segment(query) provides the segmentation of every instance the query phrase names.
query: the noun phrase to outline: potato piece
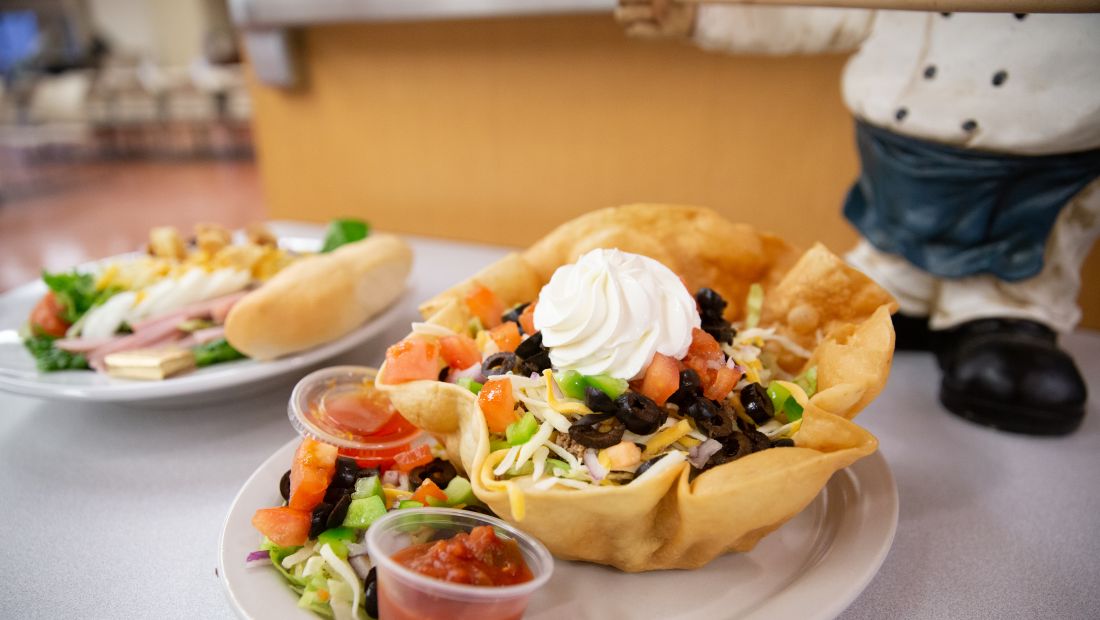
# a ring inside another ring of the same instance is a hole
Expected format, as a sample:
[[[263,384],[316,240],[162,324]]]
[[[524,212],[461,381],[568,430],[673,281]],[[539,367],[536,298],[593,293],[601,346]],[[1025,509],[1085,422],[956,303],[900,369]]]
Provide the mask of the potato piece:
[[[153,227],[150,232],[148,252],[152,255],[161,258],[182,260],[186,255],[184,242],[177,229],[171,226]]]

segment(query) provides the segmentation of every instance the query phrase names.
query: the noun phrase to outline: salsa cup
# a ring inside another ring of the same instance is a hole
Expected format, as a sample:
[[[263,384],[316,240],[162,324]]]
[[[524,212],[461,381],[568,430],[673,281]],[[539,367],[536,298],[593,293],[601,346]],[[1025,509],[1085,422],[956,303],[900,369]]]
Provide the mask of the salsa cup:
[[[393,463],[393,457],[424,437],[424,433],[403,419],[389,403],[388,396],[374,387],[377,369],[358,366],[336,366],[315,371],[299,381],[293,390],[288,405],[288,415],[293,426],[300,434],[338,447],[341,454],[355,459],[361,467],[387,466]]]
[[[418,508],[393,511],[374,522],[367,531],[366,545],[377,571],[379,613],[382,620],[508,620],[521,618],[533,592],[546,583],[553,571],[553,557],[539,541],[497,518],[469,511],[443,508]],[[516,542],[533,576],[532,581],[506,586],[478,586],[448,582],[423,575],[398,563],[392,556],[410,545],[473,530],[476,526],[492,526],[498,537]]]

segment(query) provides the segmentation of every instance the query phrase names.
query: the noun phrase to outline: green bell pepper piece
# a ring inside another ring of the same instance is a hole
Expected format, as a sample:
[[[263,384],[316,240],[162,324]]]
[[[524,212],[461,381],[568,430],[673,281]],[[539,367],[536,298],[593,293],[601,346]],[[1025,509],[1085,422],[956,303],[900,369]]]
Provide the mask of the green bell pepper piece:
[[[329,544],[335,554],[343,559],[347,559],[347,550],[346,543],[355,541],[359,534],[350,527],[341,527],[327,529],[317,537],[318,545]]]
[[[455,476],[448,484],[444,491],[447,496],[447,505],[452,506],[460,504],[464,504],[479,503],[473,492],[471,483],[465,478],[461,476]]]
[[[350,504],[342,526],[357,529],[367,529],[374,521],[382,516],[386,513],[386,505],[382,498],[376,495],[371,496],[359,499],[353,499]]]
[[[571,398],[584,400],[584,390],[586,385],[584,376],[574,370],[567,370],[556,376],[556,378],[559,386],[564,394]]]
[[[777,416],[781,414],[785,417],[787,422],[791,422],[802,418],[803,408],[792,395],[788,389],[776,382],[772,382],[767,389],[768,395],[772,402]]]
[[[598,389],[614,400],[622,395],[628,388],[628,383],[626,380],[612,377],[607,375],[593,375],[584,377],[586,384],[591,387]],[[581,398],[583,401],[583,393]]]
[[[505,449],[509,449],[512,445],[505,440],[490,439],[490,452],[495,452],[499,450]]]
[[[385,496],[381,482],[378,476],[367,476],[356,480],[355,487],[352,496],[353,500],[376,496],[385,504]]]
[[[479,393],[483,386],[484,385],[468,377],[461,377],[456,380],[456,384],[469,390],[475,394],[479,394]]]
[[[424,504],[418,501],[414,500],[401,500],[398,504],[398,509],[416,508],[420,508],[424,506]]]
[[[512,446],[524,444],[529,441],[539,428],[539,423],[532,413],[528,412],[519,420],[507,426],[505,434],[508,444]]]

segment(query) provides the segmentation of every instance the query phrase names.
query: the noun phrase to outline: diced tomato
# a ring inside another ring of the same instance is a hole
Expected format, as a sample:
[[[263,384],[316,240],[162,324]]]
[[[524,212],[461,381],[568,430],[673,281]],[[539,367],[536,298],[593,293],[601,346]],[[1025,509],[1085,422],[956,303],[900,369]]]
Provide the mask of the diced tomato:
[[[434,458],[428,445],[422,444],[411,449],[400,453],[394,456],[395,467],[398,471],[407,473],[416,467],[430,463]]]
[[[698,373],[706,397],[715,400],[723,400],[740,378],[740,373],[727,367],[725,356],[722,352],[720,346],[714,338],[701,329],[695,328],[692,334],[693,339],[688,352],[683,361],[684,365]]]
[[[487,330],[501,324],[504,306],[494,292],[479,283],[475,283],[466,295],[465,302],[471,313],[478,318]]]
[[[423,379],[433,380],[438,378],[440,366],[440,345],[434,341],[429,341],[419,338],[408,338],[388,347],[386,354],[386,365],[384,379],[386,383],[394,384]]]
[[[532,335],[537,331],[534,325],[534,315],[536,304],[536,302],[531,302],[520,315],[520,325],[526,334]]]
[[[515,400],[513,395],[511,381],[506,378],[495,378],[487,381],[480,391],[478,397],[479,405],[483,413],[490,431],[496,433],[504,433],[508,425],[519,419],[515,412]]]
[[[709,399],[717,401],[721,401],[725,399],[740,379],[742,374],[739,370],[732,369],[726,366],[723,366],[717,369],[713,383],[704,388],[704,396]]]
[[[412,500],[420,502],[425,505],[429,505],[428,498],[431,497],[442,502],[447,502],[447,494],[435,484],[431,479],[426,479],[411,497]]]
[[[667,400],[679,387],[679,365],[675,359],[657,352],[646,370],[638,390],[642,394],[655,402],[658,406],[663,406]]]
[[[481,354],[474,339],[462,334],[450,335],[439,340],[441,355],[445,363],[453,369],[462,370],[481,363]]]
[[[311,523],[311,513],[287,507],[277,507],[275,508],[263,508],[256,511],[252,519],[253,527],[273,542],[282,547],[303,546],[307,541]]]
[[[288,505],[299,510],[310,511],[322,501],[335,470],[335,463],[339,450],[334,446],[305,437],[296,452],[292,464],[290,480],[291,493]]]
[[[31,329],[37,334],[58,337],[64,337],[70,325],[62,317],[63,308],[52,291],[46,293],[33,309],[30,316]]]
[[[500,350],[506,352],[514,352],[520,343],[521,339],[518,325],[513,322],[509,321],[501,324],[491,329],[488,333]]]

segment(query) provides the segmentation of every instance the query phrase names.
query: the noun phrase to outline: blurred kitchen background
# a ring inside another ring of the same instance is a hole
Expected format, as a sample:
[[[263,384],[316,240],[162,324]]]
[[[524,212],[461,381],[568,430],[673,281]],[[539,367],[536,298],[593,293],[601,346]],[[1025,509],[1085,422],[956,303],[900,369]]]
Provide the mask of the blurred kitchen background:
[[[840,253],[857,238],[840,214],[840,203],[857,171],[850,116],[840,100],[839,80],[846,56],[740,57],[707,53],[685,43],[627,39],[612,17],[611,0],[0,0],[0,292],[32,279],[41,271],[140,247],[150,226],[168,223],[184,228],[205,220],[238,226],[264,218],[320,221],[347,215],[368,219],[379,229],[510,245],[527,245],[564,220],[602,206],[641,201],[702,204],[806,246],[818,239]],[[1084,327],[1100,328],[1100,253],[1094,249],[1083,272]]]

